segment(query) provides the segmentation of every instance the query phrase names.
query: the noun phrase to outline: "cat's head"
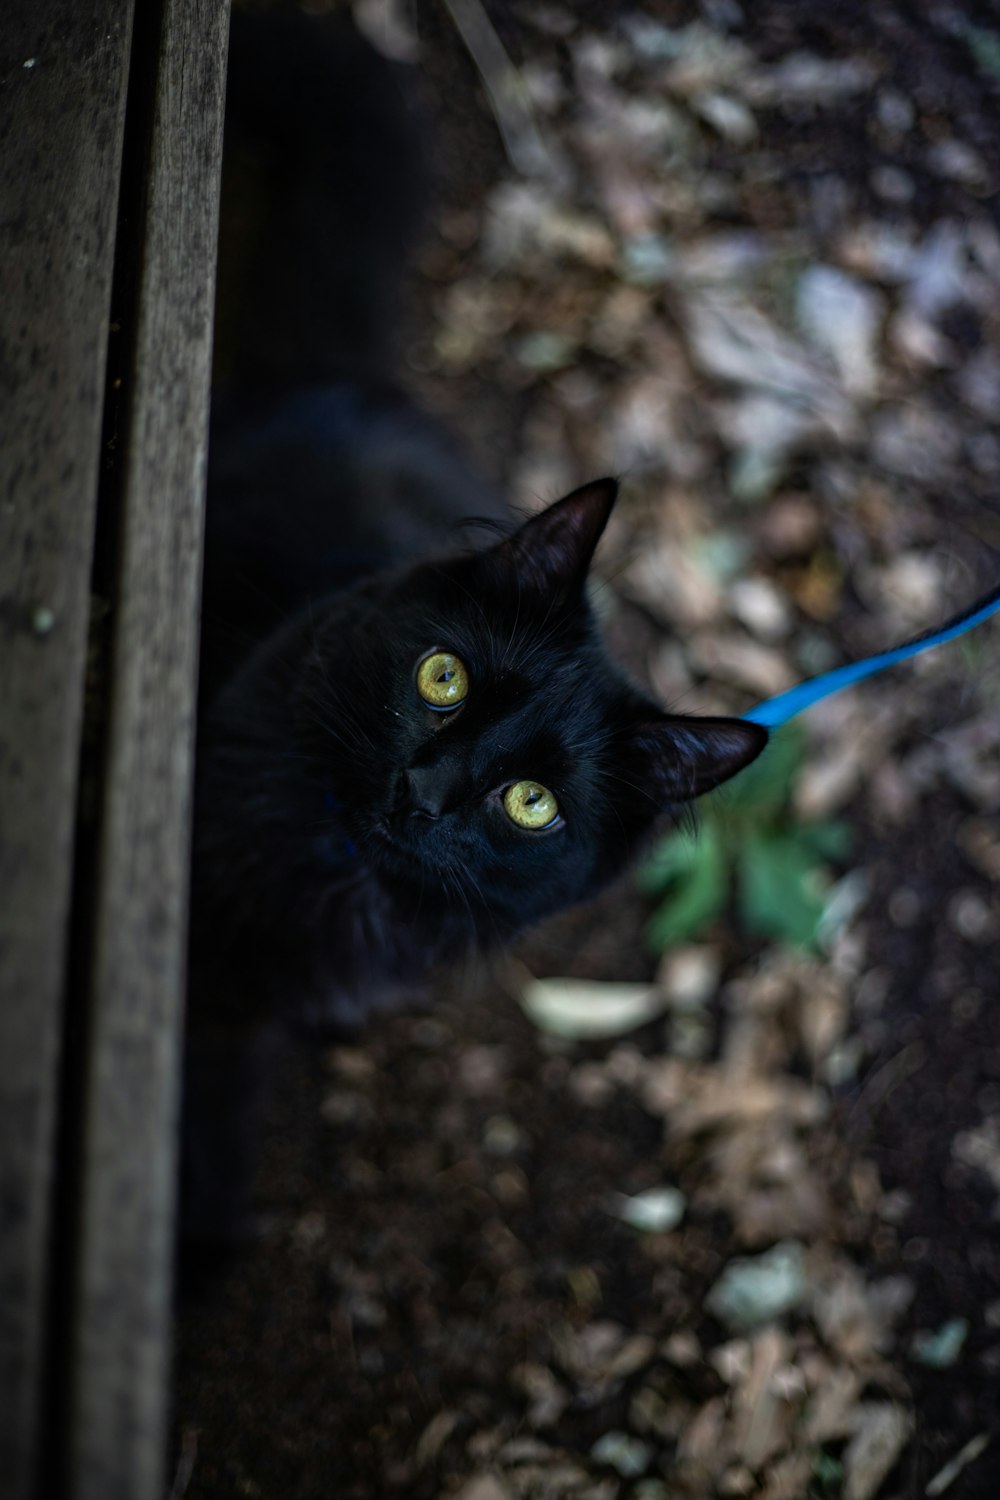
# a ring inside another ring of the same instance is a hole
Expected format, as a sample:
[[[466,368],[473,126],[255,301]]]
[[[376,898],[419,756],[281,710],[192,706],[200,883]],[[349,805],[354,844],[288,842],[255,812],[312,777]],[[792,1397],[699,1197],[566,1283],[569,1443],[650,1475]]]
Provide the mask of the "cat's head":
[[[623,677],[604,654],[586,594],[586,573],[618,492],[614,480],[586,485],[529,519],[510,537],[480,552],[419,564],[358,601],[348,624],[319,637],[313,698],[330,695],[324,720],[336,726],[328,741],[331,779],[357,856],[388,879],[425,893],[427,921],[433,923],[436,903],[468,909],[481,936],[503,936],[591,895],[617,875],[662,821],[751,762],[768,742],[766,730],[741,720],[665,714]]]

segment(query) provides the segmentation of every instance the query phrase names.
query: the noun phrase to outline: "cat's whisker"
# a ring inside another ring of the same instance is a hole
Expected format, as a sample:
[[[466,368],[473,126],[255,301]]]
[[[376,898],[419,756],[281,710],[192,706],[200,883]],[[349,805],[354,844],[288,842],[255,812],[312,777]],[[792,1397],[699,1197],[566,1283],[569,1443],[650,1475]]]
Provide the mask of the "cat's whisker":
[[[471,885],[478,899],[482,913],[488,916],[495,940],[501,940],[496,918],[478,883],[466,864],[462,862],[460,873],[455,871],[446,871],[446,881],[461,899],[468,915],[470,936],[475,939],[479,932],[479,925],[468,894],[467,885]]]
[[[661,799],[650,788],[612,771],[605,767],[597,767],[597,775],[603,779],[613,781],[634,791],[655,806],[659,807]]]

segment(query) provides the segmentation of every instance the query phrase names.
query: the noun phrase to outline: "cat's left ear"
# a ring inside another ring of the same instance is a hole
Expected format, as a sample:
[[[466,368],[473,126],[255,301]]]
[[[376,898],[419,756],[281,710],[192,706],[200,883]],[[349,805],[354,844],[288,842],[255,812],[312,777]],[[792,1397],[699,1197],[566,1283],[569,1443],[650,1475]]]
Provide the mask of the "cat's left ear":
[[[768,731],[760,725],[736,718],[662,715],[654,720],[638,724],[629,734],[629,753],[635,764],[635,770],[662,806],[690,801],[722,784],[754,761],[768,743]]]
[[[510,562],[522,584],[555,602],[561,602],[582,588],[597,544],[606,525],[618,493],[618,480],[606,477],[580,487],[529,519],[517,531],[498,546],[497,552]]]

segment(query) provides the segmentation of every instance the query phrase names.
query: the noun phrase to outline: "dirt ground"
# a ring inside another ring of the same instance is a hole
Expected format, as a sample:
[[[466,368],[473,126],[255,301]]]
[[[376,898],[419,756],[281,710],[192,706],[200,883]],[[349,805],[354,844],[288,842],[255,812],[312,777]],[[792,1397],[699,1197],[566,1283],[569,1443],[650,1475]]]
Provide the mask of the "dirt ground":
[[[360,1043],[287,1059],[262,1154],[258,1196],[266,1231],[228,1276],[178,1314],[173,1497],[662,1500],[761,1495],[771,1500],[893,1500],[937,1494],[980,1500],[1000,1494],[1000,675],[995,627],[811,713],[789,814],[796,827],[833,819],[850,827],[851,849],[829,862],[827,918],[809,951],[752,933],[732,906],[659,957],[646,933],[660,900],[629,884],[534,936],[515,958],[445,978],[427,1011],[380,1021]],[[803,675],[899,639],[948,614],[1000,577],[1000,215],[1000,4],[919,0],[515,4],[488,5],[500,48],[520,71],[522,106],[498,89],[510,160],[479,76],[444,5],[418,5],[418,62],[435,128],[439,203],[415,280],[406,351],[411,385],[525,506],[608,470],[625,476],[622,514],[606,542],[600,603],[615,649],[665,702],[736,712]],[[560,1014],[530,976],[601,985],[559,988]]]

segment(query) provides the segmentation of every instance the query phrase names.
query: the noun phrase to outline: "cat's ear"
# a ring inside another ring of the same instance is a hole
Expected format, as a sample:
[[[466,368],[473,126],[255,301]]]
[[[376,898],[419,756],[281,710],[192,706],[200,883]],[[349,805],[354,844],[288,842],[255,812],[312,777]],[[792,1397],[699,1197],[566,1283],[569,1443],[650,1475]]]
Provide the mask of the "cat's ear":
[[[755,760],[768,743],[768,731],[760,725],[737,718],[664,715],[634,726],[629,735],[629,751],[635,770],[663,806],[689,801],[717,787]]]
[[[532,517],[498,547],[497,551],[515,570],[522,585],[556,602],[564,600],[582,588],[595,549],[608,520],[618,492],[618,481],[605,477],[580,487]]]

